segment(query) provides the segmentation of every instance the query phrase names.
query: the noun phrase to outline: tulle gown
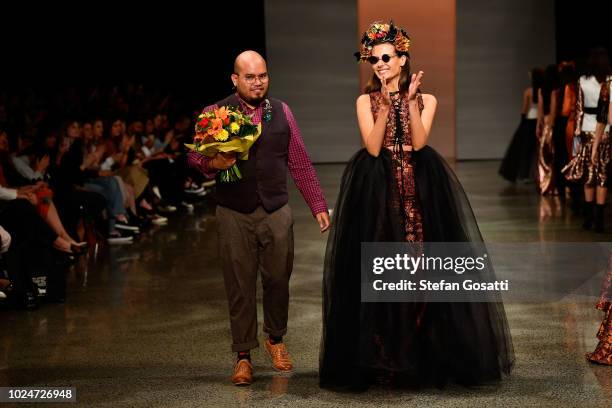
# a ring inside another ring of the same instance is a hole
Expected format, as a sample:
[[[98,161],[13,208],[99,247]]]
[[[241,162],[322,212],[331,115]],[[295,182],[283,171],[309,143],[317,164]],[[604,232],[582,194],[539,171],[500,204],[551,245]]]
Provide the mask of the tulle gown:
[[[362,303],[360,288],[360,260],[361,242],[482,242],[482,238],[467,198],[458,180],[444,160],[430,146],[411,153],[398,149],[398,139],[403,139],[403,144],[411,145],[408,103],[403,96],[390,112],[383,148],[379,157],[370,156],[365,149],[358,151],[349,162],[344,172],[326,250],[323,286],[323,333],[320,352],[320,386],[325,388],[363,390],[373,384],[382,382],[387,386],[417,388],[431,386],[442,386],[448,382],[473,385],[501,379],[502,375],[510,372],[514,359],[513,349],[503,305],[500,301],[487,303],[409,303]],[[376,119],[381,95],[377,92],[370,94],[373,114]]]
[[[533,179],[533,175],[535,167],[537,148],[537,143],[536,128],[537,120],[532,118],[527,118],[523,114],[519,125],[513,136],[510,144],[507,149],[499,169],[499,174],[507,180],[513,182],[524,180]]]

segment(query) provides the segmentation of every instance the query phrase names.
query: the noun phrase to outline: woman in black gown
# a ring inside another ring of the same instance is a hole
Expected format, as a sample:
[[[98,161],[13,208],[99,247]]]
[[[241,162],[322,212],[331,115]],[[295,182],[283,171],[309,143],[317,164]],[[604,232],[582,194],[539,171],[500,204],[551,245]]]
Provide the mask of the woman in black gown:
[[[514,134],[505,154],[499,169],[499,174],[507,180],[512,182],[521,181],[533,181],[535,177],[537,136],[536,133],[538,113],[539,94],[544,82],[544,70],[537,67],[530,71],[531,86],[523,91],[523,97],[520,123]]]
[[[325,257],[323,291],[323,332],[320,354],[320,385],[325,388],[362,390],[377,382],[399,387],[441,386],[448,382],[470,385],[499,380],[503,373],[509,373],[513,362],[513,351],[502,302],[440,303],[436,302],[364,303],[360,296],[360,251],[362,242],[477,242],[482,240],[469,203],[458,180],[446,163],[434,150],[426,145],[436,108],[436,98],[418,91],[423,73],[411,76],[409,65],[409,39],[404,30],[389,23],[374,23],[364,35],[358,59],[370,61],[375,72],[365,94],[357,99],[357,114],[364,147],[352,157],[344,172]]]

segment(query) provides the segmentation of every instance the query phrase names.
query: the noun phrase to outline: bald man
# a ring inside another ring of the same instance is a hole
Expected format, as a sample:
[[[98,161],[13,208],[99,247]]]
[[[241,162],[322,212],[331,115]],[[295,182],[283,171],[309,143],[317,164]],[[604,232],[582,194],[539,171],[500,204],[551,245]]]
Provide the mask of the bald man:
[[[293,366],[283,339],[287,331],[289,295],[289,280],[293,265],[293,216],[288,204],[287,173],[289,172],[308,205],[322,232],[326,232],[330,224],[327,205],[314,169],[305,148],[298,126],[288,105],[282,101],[268,97],[269,79],[265,59],[255,51],[245,51],[236,58],[231,79],[237,92],[205,109],[210,110],[223,106],[236,106],[252,118],[255,124],[262,123],[262,134],[250,150],[248,160],[238,162],[243,178],[235,183],[221,183],[218,179],[216,191],[219,249],[229,307],[232,338],[231,350],[238,354],[231,381],[237,385],[249,385],[252,381],[251,349],[257,347],[256,284],[258,269],[262,275],[265,347],[271,358],[273,367],[279,371],[291,371]],[[236,161],[235,155],[219,154],[210,159],[191,151],[188,161],[190,166],[200,171],[208,178],[216,177],[219,171],[231,167]]]

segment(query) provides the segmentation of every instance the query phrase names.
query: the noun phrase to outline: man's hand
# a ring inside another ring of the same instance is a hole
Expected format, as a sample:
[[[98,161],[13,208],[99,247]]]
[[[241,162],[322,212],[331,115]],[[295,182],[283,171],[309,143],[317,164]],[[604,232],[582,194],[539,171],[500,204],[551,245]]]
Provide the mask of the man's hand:
[[[327,211],[316,214],[316,219],[320,227],[321,233],[325,232],[329,229],[330,225],[330,219],[329,215]]]
[[[233,153],[217,153],[209,163],[209,167],[216,170],[225,170],[233,166],[236,162],[236,155]]]

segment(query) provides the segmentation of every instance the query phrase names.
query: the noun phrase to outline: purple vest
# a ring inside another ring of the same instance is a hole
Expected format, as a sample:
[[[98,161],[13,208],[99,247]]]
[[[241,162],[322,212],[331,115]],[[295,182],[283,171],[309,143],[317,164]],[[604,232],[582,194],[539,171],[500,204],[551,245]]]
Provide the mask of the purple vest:
[[[268,213],[277,210],[288,202],[287,181],[287,168],[290,128],[283,109],[281,101],[269,98],[272,107],[271,118],[267,123],[262,117],[262,133],[249,152],[249,159],[245,161],[238,160],[237,162],[243,178],[237,182],[227,183],[221,183],[217,178],[216,191],[217,204],[242,213],[252,213],[260,204]],[[220,107],[230,105],[236,107],[241,107],[237,95],[232,95],[215,104]]]

